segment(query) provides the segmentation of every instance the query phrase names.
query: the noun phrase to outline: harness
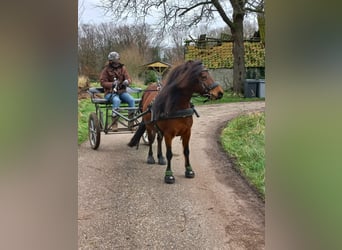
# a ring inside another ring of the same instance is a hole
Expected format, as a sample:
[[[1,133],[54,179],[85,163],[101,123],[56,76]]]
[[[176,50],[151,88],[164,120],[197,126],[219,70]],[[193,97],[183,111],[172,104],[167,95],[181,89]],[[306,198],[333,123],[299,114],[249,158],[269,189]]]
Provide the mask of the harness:
[[[148,124],[153,123],[153,125],[155,128],[159,136],[163,136],[163,134],[161,130],[156,122],[156,121],[161,120],[174,119],[179,118],[183,118],[192,116],[194,113],[198,118],[199,116],[199,115],[193,104],[194,103],[190,103],[190,108],[175,111],[171,113],[166,114],[162,113],[159,117],[159,119],[155,119],[154,113],[152,107],[153,102],[148,106],[148,110],[144,111],[147,113],[150,112],[151,114],[151,119],[149,122],[145,122],[145,124]]]
[[[159,118],[159,120],[171,119],[178,118],[183,118],[191,116],[194,114],[198,117],[199,117],[199,115],[194,106],[192,103],[190,103],[191,107],[186,109],[174,111],[174,112],[166,114],[162,113]],[[156,121],[156,119],[151,119],[151,121]],[[152,113],[153,115],[153,112]]]

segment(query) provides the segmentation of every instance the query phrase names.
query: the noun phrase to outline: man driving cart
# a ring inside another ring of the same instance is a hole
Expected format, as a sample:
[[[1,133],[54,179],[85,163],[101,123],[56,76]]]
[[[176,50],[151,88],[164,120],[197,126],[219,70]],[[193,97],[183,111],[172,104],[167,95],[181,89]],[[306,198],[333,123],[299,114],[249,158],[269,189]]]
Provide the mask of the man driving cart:
[[[120,54],[114,51],[109,53],[108,57],[108,61],[105,66],[100,75],[100,81],[101,85],[104,89],[104,97],[112,103],[112,131],[118,131],[118,122],[119,116],[117,116],[115,111],[120,107],[121,101],[126,102],[130,108],[135,108],[135,101],[133,97],[127,92],[127,88],[131,83],[131,79],[127,70],[125,66],[120,61]],[[128,112],[128,119],[132,119],[134,115],[134,111],[133,110]],[[128,126],[132,131],[133,127],[133,122],[129,122]]]

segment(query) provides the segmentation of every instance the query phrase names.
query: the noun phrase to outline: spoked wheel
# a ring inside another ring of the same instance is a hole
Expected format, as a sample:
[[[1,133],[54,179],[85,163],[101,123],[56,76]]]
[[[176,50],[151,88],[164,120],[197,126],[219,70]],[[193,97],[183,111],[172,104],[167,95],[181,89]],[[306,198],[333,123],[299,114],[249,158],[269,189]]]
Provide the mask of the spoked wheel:
[[[99,147],[100,143],[100,131],[101,133],[99,121],[97,116],[96,113],[91,113],[89,117],[88,124],[88,135],[90,144],[92,149],[96,150]]]

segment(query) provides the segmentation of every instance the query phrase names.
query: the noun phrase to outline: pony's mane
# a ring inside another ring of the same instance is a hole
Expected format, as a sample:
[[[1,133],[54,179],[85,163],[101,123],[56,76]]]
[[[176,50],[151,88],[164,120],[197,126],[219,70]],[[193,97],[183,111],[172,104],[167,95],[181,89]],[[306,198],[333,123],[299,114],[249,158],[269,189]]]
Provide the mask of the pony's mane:
[[[162,89],[156,98],[153,104],[153,107],[155,118],[158,119],[162,113],[169,114],[176,109],[179,102],[181,96],[188,95],[191,97],[192,89],[198,81],[198,77],[201,72],[204,68],[201,61],[194,61],[190,60],[183,64],[177,66],[170,71],[165,82]]]

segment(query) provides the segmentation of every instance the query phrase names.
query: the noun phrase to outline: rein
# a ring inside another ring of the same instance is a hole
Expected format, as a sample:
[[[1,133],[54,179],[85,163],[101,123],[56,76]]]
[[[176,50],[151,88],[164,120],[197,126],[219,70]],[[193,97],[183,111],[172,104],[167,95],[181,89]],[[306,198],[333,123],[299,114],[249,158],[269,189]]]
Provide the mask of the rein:
[[[159,81],[157,84],[157,89],[147,90],[149,89],[145,90],[143,91],[145,92],[149,92],[160,91],[162,89],[162,85]]]

